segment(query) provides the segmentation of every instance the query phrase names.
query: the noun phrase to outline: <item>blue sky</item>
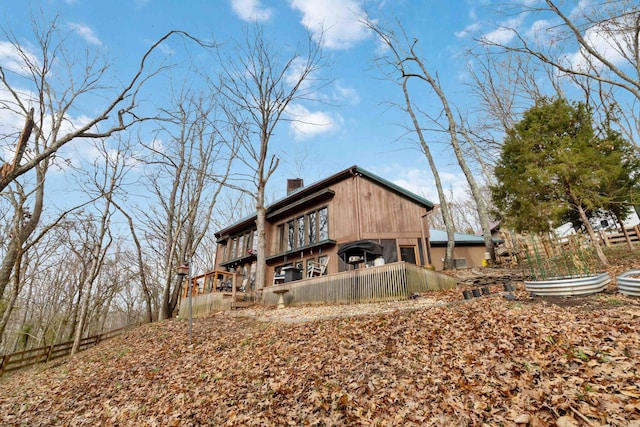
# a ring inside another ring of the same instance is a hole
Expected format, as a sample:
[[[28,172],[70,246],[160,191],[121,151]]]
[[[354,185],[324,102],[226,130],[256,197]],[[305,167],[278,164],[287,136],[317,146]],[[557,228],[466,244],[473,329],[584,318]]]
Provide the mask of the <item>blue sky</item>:
[[[175,29],[185,30],[195,36],[229,46],[233,39],[242,39],[242,29],[256,19],[262,24],[269,39],[286,49],[304,41],[307,33],[315,37],[321,29],[325,30],[323,49],[330,65],[321,71],[321,77],[332,80],[319,96],[328,102],[292,105],[292,111],[318,125],[302,129],[283,124],[275,136],[274,151],[282,160],[267,192],[275,198],[284,192],[286,179],[299,176],[309,183],[356,164],[436,202],[437,198],[426,158],[406,136],[402,125],[408,123],[407,116],[388,104],[402,100],[398,86],[384,80],[372,61],[380,51],[379,41],[356,21],[358,17],[367,16],[382,23],[399,19],[408,34],[420,40],[420,48],[432,73],[437,74],[448,97],[463,112],[473,110],[473,100],[466,90],[468,57],[463,54],[473,43],[472,34],[498,39],[506,35],[495,27],[501,21],[521,28],[522,22],[508,22],[508,17],[491,14],[491,0],[445,1],[423,0],[221,0],[42,0],[38,1],[6,0],[0,3],[0,23],[27,44],[31,33],[31,16],[59,17],[59,24],[69,30],[77,50],[86,47],[96,48],[109,58],[113,72],[129,76],[146,49],[167,31]],[[464,180],[452,154],[446,144],[435,144],[432,149],[440,167],[445,186],[460,193]],[[155,59],[177,63],[181,61],[181,43],[169,40]],[[11,65],[11,54],[7,48],[4,37],[0,35],[0,62],[5,68]],[[440,110],[437,98],[429,90],[424,90],[425,105]],[[441,141],[443,136],[427,135],[430,140]],[[156,96],[166,90],[158,86]]]

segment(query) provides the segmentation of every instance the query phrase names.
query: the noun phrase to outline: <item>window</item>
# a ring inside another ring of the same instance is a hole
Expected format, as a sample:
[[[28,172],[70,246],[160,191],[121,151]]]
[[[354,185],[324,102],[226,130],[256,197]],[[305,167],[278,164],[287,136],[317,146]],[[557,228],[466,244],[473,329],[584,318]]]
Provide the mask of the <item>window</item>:
[[[286,246],[287,241],[285,231],[285,224],[280,224],[277,228],[277,247],[279,252],[283,252],[287,250],[287,244]]]
[[[317,221],[316,222],[317,213],[318,212],[314,211],[310,213],[309,213],[307,219],[308,217],[308,240],[309,244],[313,244],[316,243],[317,239],[317,231],[316,227]]]
[[[416,257],[415,246],[400,246],[400,250],[401,260],[412,264],[416,264],[417,262],[416,263],[417,258]]]
[[[258,247],[258,238],[257,229],[254,229],[252,235],[252,242],[251,249],[252,249],[254,254],[257,253]]]
[[[325,240],[329,238],[328,217],[328,208],[324,207],[318,211],[319,219],[319,223],[318,227],[319,233],[319,241]]]
[[[236,236],[231,239],[231,241],[230,258],[228,259],[232,259],[235,258],[236,254],[235,256],[237,245],[237,236]]]
[[[294,249],[295,239],[295,224],[293,220],[292,220],[287,223],[288,233],[287,250],[289,250]]]
[[[323,208],[309,212],[302,216],[297,217],[277,226],[276,246],[280,252],[284,252],[306,246],[315,244],[323,240],[329,240],[328,219],[328,207]]]
[[[297,221],[296,227],[297,225],[297,238],[296,247],[300,247],[305,246],[305,217],[303,216],[298,218],[297,217],[296,223]]]
[[[243,251],[244,249],[244,240],[245,236],[244,235],[240,235],[238,238],[238,242],[237,247],[236,257],[239,257],[244,255]]]
[[[231,237],[224,249],[224,260],[227,261],[237,258],[244,257],[251,254],[255,254],[257,250],[257,229],[252,229],[254,230],[247,231]]]

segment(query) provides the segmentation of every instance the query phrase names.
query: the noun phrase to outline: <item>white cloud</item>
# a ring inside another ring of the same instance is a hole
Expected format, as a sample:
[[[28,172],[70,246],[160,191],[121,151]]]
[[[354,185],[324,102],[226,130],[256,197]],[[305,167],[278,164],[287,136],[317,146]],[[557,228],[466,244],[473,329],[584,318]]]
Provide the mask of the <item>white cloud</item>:
[[[335,82],[333,89],[333,95],[335,99],[339,102],[346,102],[352,105],[357,105],[360,101],[360,97],[358,93],[355,89],[349,87],[343,86],[340,82]]]
[[[625,38],[630,35],[619,32],[612,31],[612,27],[618,26],[624,28],[623,23],[612,24],[608,22],[609,27],[595,26],[587,30],[584,34],[585,41],[596,51],[607,60],[617,66],[622,65],[626,60],[624,54],[633,56],[629,50],[630,46],[626,43]],[[587,70],[591,67],[604,67],[602,63],[594,58],[592,55],[583,48],[576,52],[568,54],[564,57],[566,61],[571,68],[575,70]]]
[[[298,57],[294,58],[287,70],[287,74],[285,76],[285,80],[288,85],[293,87],[299,82],[302,77],[303,73],[307,67],[307,63],[304,58]],[[308,83],[305,78],[302,83]]]
[[[396,177],[389,179],[395,184],[422,197],[423,197],[434,203],[440,203],[432,173],[428,169],[412,168],[408,168],[398,165],[392,165],[381,172],[381,176],[385,176]],[[455,201],[464,201],[467,197],[467,191],[468,185],[464,176],[462,173],[452,173],[444,171],[439,171],[439,175],[447,198],[453,197]]]
[[[83,39],[89,43],[97,45],[102,45],[102,43],[93,30],[89,27],[83,24],[69,22],[68,27],[79,34]]]
[[[0,165],[3,162],[9,162],[13,159],[15,151],[15,146],[18,136],[24,125],[25,120],[24,116],[13,111],[13,106],[6,108],[0,108],[0,135],[4,135],[0,140]],[[34,94],[27,90],[22,89],[18,87],[11,88],[15,91],[25,105],[33,105]],[[0,86],[0,97],[3,101],[1,106],[10,105],[15,105],[13,101],[14,97],[6,88]],[[4,65],[2,56],[0,56],[0,62]]]
[[[232,0],[231,5],[234,12],[244,21],[260,21],[258,22],[268,21],[272,15],[272,9],[261,7],[261,0]]]
[[[503,45],[508,43],[515,37],[515,33],[512,29],[508,28],[501,27],[497,29],[484,35],[481,39],[485,42],[494,44]]]
[[[520,15],[520,16],[501,22],[498,28],[482,36],[482,40],[487,43],[502,45],[508,44],[515,36],[515,31],[517,31],[519,26],[521,25],[524,18],[524,14]]]
[[[289,0],[291,7],[301,12],[303,16],[301,22],[313,36],[316,41],[322,40],[323,46],[329,49],[348,49],[357,43],[372,36],[371,32],[360,23],[358,19],[365,19],[366,15],[360,1],[352,0]]]
[[[478,31],[481,27],[480,23],[475,22],[467,26],[462,30],[460,31],[454,32],[454,35],[458,38],[464,38],[470,34],[471,34]]]
[[[534,40],[538,43],[545,43],[549,41],[551,35],[554,31],[554,25],[550,21],[546,20],[535,20],[526,32],[525,35],[529,40]]]
[[[29,75],[25,62],[29,62],[32,66],[36,66],[39,62],[36,56],[27,51],[27,47],[21,46],[19,51],[12,43],[4,41],[0,41],[0,64],[2,64],[2,68],[21,75]]]
[[[287,113],[291,118],[291,122],[290,131],[293,133],[296,140],[301,140],[310,138],[322,134],[334,131],[340,128],[342,122],[342,118],[322,111],[312,112],[305,107],[299,104],[292,104],[287,109]]]

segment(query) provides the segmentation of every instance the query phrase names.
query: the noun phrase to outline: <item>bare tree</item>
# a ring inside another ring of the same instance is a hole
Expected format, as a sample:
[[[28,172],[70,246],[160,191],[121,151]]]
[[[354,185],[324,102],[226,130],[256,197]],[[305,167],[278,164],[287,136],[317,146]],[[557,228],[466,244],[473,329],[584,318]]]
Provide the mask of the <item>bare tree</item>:
[[[210,226],[218,196],[225,185],[230,173],[231,166],[237,151],[236,141],[224,135],[224,124],[218,118],[218,94],[193,91],[185,87],[173,95],[172,103],[173,108],[164,112],[169,119],[162,121],[153,144],[141,143],[149,153],[140,159],[148,166],[146,185],[153,197],[150,208],[138,214],[146,228],[146,236],[152,250],[161,261],[162,277],[162,294],[159,306],[159,320],[171,318],[179,300],[182,283],[178,279],[176,269],[180,265],[191,260]],[[163,138],[168,138],[168,145],[159,143]]]
[[[116,191],[121,184],[128,168],[126,159],[123,152],[116,147],[115,151],[107,149],[103,140],[99,150],[102,154],[104,162],[101,166],[97,163],[101,160],[96,160],[92,182],[93,188],[86,190],[96,192],[99,197],[98,202],[103,205],[98,209],[100,214],[95,222],[91,222],[92,217],[88,218],[85,236],[82,236],[84,250],[81,256],[81,262],[87,264],[81,287],[84,294],[77,324],[75,330],[72,354],[78,351],[81,338],[85,330],[85,325],[90,307],[93,287],[101,271],[113,238],[110,228],[110,222],[115,210],[112,201]]]
[[[640,114],[638,110],[640,103],[640,8],[635,0],[619,0],[603,2],[580,2],[570,11],[565,8],[572,3],[561,3],[551,0],[545,0],[541,6],[538,2],[528,6],[519,6],[514,13],[539,18],[538,22],[547,24],[545,28],[538,26],[537,31],[528,33],[517,28],[508,26],[499,27],[500,31],[509,33],[514,36],[514,42],[505,43],[494,40],[489,37],[481,37],[481,42],[501,54],[506,51],[525,55],[551,67],[562,76],[587,79],[612,88],[621,95],[625,94],[630,95],[633,100],[624,111],[628,123],[633,123],[636,136],[640,129]],[[578,46],[577,52],[570,54],[573,44]]]
[[[321,67],[322,57],[320,45],[315,43],[310,36],[304,52],[299,49],[282,58],[280,54],[283,50],[280,46],[276,49],[267,41],[261,28],[255,27],[246,31],[244,42],[233,46],[233,54],[221,55],[220,61],[223,71],[217,84],[218,90],[226,101],[226,109],[229,120],[234,127],[234,135],[242,146],[239,157],[249,171],[245,176],[251,188],[240,185],[235,187],[255,197],[255,201],[258,248],[255,281],[256,289],[262,289],[265,285],[266,250],[265,229],[266,214],[265,191],[267,183],[279,165],[279,159],[274,153],[270,144],[276,128],[281,121],[297,120],[287,115],[287,109],[294,102],[310,98],[318,90],[310,85],[314,73]]]
[[[146,82],[162,71],[165,67],[157,67],[149,72],[147,64],[152,53],[172,36],[180,36],[201,43],[183,31],[170,31],[154,43],[144,54],[134,75],[119,89],[114,90],[107,85],[109,66],[94,53],[86,51],[83,57],[69,44],[70,38],[61,33],[57,18],[43,25],[33,18],[34,42],[25,44],[8,30],[3,31],[16,57],[16,64],[0,69],[0,89],[3,93],[0,103],[0,108],[25,122],[25,126],[16,144],[14,158],[0,167],[0,202],[11,199],[17,188],[23,188],[29,181],[28,172],[35,171],[34,189],[23,193],[30,195],[30,200],[11,204],[11,225],[4,229],[13,229],[10,240],[0,243],[0,298],[14,273],[18,274],[26,242],[34,243],[37,239],[30,237],[39,224],[43,208],[44,186],[47,170],[56,159],[56,152],[74,140],[97,140],[108,137],[149,119],[138,111],[139,98]],[[95,106],[98,113],[81,120],[73,117],[73,111],[84,110],[87,104]],[[35,46],[39,52],[31,52],[31,46]],[[42,230],[50,230],[56,221]],[[16,140],[9,134],[5,140]],[[27,207],[29,215],[25,215]]]
[[[153,293],[151,288],[148,264],[145,262],[144,257],[145,254],[143,246],[138,235],[139,232],[134,225],[134,219],[131,214],[116,201],[112,201],[115,208],[125,217],[134,245],[135,255],[132,255],[133,263],[137,266],[138,276],[146,308],[146,318],[147,322],[153,322],[154,318],[154,312]]]
[[[490,230],[488,210],[475,178],[465,158],[459,138],[460,127],[457,122],[453,109],[441,86],[437,76],[432,75],[425,65],[425,60],[416,53],[417,38],[410,41],[399,23],[402,40],[393,31],[384,28],[376,22],[369,20],[364,23],[377,34],[392,53],[386,62],[393,66],[396,72],[400,77],[408,111],[420,140],[421,146],[430,163],[432,172],[438,169],[429,153],[428,146],[422,134],[422,127],[413,109],[408,90],[407,85],[410,80],[417,80],[425,83],[436,95],[442,106],[441,114],[437,117],[426,116],[431,122],[440,127],[442,131],[448,134],[450,144],[456,157],[458,163],[464,174],[471,191],[477,207],[487,251],[494,257],[493,242]],[[449,213],[447,203],[441,203],[441,207],[447,228],[448,242],[445,257],[445,268],[449,269],[453,267],[454,226]],[[447,200],[436,178],[439,196],[442,201]],[[440,124],[440,117],[443,113],[446,120]]]

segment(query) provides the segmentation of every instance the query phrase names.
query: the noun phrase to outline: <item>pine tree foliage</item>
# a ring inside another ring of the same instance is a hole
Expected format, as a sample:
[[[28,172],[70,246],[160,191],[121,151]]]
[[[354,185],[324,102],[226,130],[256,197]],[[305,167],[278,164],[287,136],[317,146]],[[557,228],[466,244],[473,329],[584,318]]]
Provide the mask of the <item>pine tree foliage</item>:
[[[563,218],[578,216],[584,224],[585,217],[580,212],[594,212],[599,209],[623,211],[622,206],[634,201],[638,190],[640,163],[630,143],[613,131],[606,131],[601,135],[595,131],[589,107],[582,102],[572,103],[560,98],[554,99],[543,98],[524,114],[523,119],[507,132],[500,158],[495,171],[498,184],[492,187],[492,197],[495,205],[506,223],[517,231],[546,232]]]

